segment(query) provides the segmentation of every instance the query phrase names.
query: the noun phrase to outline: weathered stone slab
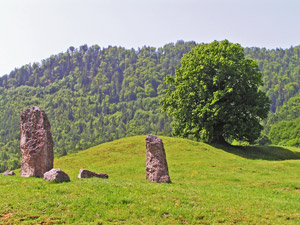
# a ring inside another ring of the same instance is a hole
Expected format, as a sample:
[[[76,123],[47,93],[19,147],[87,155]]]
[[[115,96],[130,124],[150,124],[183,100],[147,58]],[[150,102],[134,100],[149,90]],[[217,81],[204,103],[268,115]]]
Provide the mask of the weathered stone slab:
[[[51,170],[45,173],[44,172],[43,178],[48,181],[59,182],[66,182],[70,181],[70,179],[68,175],[69,174],[67,174],[59,168],[54,168],[56,169],[51,169]]]
[[[83,169],[80,169],[78,176],[78,178],[93,178],[91,177],[106,178],[107,180],[108,176],[109,175],[102,173],[98,173]]]
[[[34,176],[35,177],[43,177],[43,174],[53,168],[54,153],[53,150],[53,142],[51,132],[51,128],[50,123],[44,111],[35,106],[26,110],[21,112],[20,127],[20,147],[22,155],[21,176],[26,177]]]
[[[168,167],[166,159],[166,156],[163,143],[161,139],[154,135],[150,135],[150,134],[146,136],[146,179],[150,180],[152,182],[162,183],[161,182],[169,183],[171,182],[168,171]]]
[[[15,175],[14,171],[9,170],[5,170],[7,171],[3,172],[3,176],[14,176]]]

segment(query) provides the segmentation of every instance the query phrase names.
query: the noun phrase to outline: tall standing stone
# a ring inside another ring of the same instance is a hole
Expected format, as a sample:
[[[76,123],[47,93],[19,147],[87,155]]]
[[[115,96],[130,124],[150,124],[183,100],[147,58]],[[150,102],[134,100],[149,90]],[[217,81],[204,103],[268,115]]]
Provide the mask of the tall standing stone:
[[[162,182],[171,183],[168,171],[168,167],[166,159],[166,156],[162,140],[156,136],[154,135],[150,135],[150,134],[146,136],[146,179],[151,180],[149,181],[160,183]]]
[[[50,131],[51,127],[48,119],[44,111],[35,106],[26,110],[21,112],[20,127],[20,147],[22,155],[21,176],[26,177],[34,176],[35,177],[43,177],[43,174],[53,168],[53,162],[54,158],[53,145],[54,147],[52,136]]]

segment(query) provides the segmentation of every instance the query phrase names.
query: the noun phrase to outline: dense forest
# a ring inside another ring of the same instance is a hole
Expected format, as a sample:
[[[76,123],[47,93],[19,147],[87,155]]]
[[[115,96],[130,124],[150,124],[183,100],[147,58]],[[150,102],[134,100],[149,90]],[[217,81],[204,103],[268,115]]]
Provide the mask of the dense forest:
[[[300,112],[300,94],[299,90],[300,86],[300,46],[296,46],[288,49],[274,49],[270,50],[257,48],[246,48],[245,53],[248,57],[254,59],[258,64],[263,74],[264,85],[262,88],[267,94],[272,101],[272,103],[268,119],[264,124],[264,131],[262,135],[264,137],[268,137],[269,141],[265,142],[280,145],[284,145],[300,147],[300,128],[299,124]]]
[[[40,106],[46,113],[51,123],[56,155],[62,155],[81,150],[94,145],[127,136],[151,133],[162,135],[172,135],[171,120],[161,112],[160,100],[165,90],[164,79],[168,74],[174,76],[176,67],[179,67],[182,56],[196,46],[195,42],[178,41],[159,48],[145,46],[136,50],[110,46],[105,48],[95,45],[90,47],[84,45],[77,48],[71,47],[65,52],[50,57],[38,63],[25,65],[0,78],[0,171],[16,168],[20,165],[19,134],[19,121],[21,111],[36,105]],[[275,144],[299,146],[300,142],[299,134],[300,102],[299,86],[300,70],[300,47],[292,47],[288,49],[277,49],[271,50],[256,48],[245,48],[246,56],[255,60],[258,64],[263,73],[263,79],[265,84],[262,88],[272,100],[269,119],[264,122],[264,131],[261,139],[266,143],[271,141]]]

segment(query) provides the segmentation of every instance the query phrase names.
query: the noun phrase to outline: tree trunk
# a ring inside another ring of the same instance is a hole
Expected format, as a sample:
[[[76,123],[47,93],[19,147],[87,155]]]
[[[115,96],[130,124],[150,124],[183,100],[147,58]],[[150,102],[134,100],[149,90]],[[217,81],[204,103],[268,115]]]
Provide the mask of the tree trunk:
[[[215,144],[228,145],[228,143],[227,143],[222,135],[218,135],[220,136],[214,136],[211,142],[211,143]]]

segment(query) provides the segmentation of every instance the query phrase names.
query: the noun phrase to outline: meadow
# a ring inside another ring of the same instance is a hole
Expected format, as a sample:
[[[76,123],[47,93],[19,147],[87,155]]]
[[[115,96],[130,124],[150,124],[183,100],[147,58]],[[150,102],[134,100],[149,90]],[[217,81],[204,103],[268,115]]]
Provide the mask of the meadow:
[[[145,136],[136,136],[118,140],[93,147],[83,151],[55,159],[55,168],[60,168],[70,175],[71,182],[59,183],[47,182],[40,178],[24,178],[19,176],[19,170],[15,170],[17,176],[9,177],[0,176],[0,224],[130,224],[300,224],[300,149],[274,146],[258,147],[254,146],[246,147],[209,145],[199,142],[179,138],[161,137],[165,146],[170,175],[172,184],[152,183],[145,179]],[[109,174],[109,179],[100,179],[96,178],[82,179],[77,178],[80,168]]]

